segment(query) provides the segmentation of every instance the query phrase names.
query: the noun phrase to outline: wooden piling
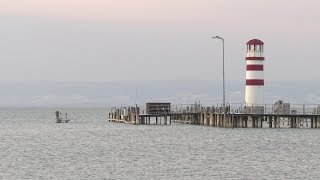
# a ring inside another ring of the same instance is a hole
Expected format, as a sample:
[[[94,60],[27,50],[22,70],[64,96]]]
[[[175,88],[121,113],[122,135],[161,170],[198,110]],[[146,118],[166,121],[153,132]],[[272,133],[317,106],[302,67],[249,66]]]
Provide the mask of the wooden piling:
[[[210,109],[209,114],[209,126],[214,126],[214,120],[213,109]]]
[[[56,118],[56,123],[61,123],[60,114],[60,112],[58,111],[55,112]]]

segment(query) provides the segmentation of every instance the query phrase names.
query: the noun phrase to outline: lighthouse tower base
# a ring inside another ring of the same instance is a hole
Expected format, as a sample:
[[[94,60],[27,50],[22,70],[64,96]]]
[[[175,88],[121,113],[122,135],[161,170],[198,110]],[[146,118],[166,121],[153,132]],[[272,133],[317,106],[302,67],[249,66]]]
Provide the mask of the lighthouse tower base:
[[[264,113],[265,111],[264,100],[263,96],[264,92],[264,87],[262,86],[246,86],[246,94],[245,101],[246,99],[245,109],[245,113],[256,114]]]
[[[264,87],[262,86],[246,86],[246,90],[245,95],[246,93],[245,100],[246,105],[251,106],[263,106],[264,102]]]

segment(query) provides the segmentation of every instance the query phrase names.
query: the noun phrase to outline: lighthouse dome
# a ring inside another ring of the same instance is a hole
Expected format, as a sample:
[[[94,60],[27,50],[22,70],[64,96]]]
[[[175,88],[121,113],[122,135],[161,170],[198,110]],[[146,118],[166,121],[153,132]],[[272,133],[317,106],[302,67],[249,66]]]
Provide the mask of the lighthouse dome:
[[[257,39],[252,39],[250,40],[245,44],[250,45],[264,45],[264,44],[261,40]]]

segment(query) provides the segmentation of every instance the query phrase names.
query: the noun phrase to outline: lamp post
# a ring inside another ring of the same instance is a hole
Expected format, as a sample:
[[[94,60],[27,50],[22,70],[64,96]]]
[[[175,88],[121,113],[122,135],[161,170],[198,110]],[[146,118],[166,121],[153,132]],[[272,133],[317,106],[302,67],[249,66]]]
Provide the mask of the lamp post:
[[[225,101],[225,71],[224,56],[225,58],[224,51],[224,45],[225,47],[224,42],[224,38],[223,38],[219,36],[212,36],[212,39],[218,39],[222,40],[223,50],[223,60],[222,58],[223,62],[223,109],[225,113],[225,104],[226,106]]]

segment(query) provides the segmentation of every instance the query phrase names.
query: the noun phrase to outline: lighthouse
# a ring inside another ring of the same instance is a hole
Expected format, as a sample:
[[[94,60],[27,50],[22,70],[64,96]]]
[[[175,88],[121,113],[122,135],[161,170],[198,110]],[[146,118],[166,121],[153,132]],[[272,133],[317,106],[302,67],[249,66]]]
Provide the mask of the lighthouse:
[[[246,66],[246,79],[245,100],[246,106],[263,106],[264,102],[264,61],[265,59],[263,54],[264,48],[264,44],[261,40],[257,39],[252,39],[246,43],[247,45]]]

